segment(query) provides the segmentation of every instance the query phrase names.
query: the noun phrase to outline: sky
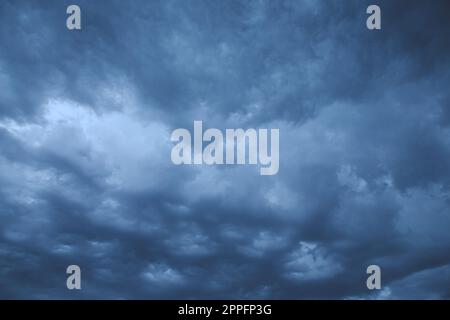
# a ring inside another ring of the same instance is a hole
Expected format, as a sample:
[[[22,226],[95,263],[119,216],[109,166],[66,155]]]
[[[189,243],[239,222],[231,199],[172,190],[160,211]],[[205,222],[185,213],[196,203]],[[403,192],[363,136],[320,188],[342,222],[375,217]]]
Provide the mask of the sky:
[[[236,0],[92,1],[23,1],[1,0],[0,13],[0,299],[450,299],[450,5],[448,1],[401,0],[389,1]],[[194,120],[201,120],[206,128],[278,128],[280,133],[280,167],[277,175],[261,176],[256,165],[174,165],[171,160],[171,132],[178,128],[192,129]],[[66,7],[72,3],[81,7],[82,30],[66,29]],[[81,266],[82,290],[66,289],[66,267],[73,264]],[[382,30],[366,29],[367,8],[371,3],[381,7]],[[381,267],[382,290],[368,290],[366,268],[373,263]]]

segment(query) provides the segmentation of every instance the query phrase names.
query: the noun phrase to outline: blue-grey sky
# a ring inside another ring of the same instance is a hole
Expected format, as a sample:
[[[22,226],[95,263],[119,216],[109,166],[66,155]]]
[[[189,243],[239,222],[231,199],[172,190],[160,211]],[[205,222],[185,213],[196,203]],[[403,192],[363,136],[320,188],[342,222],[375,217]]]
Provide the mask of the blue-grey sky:
[[[450,298],[450,6],[448,1],[356,1],[270,0],[230,1],[165,0],[161,1],[0,1],[0,298],[38,299],[121,298],[127,299],[196,298],[349,299]],[[205,127],[232,128],[280,128],[280,169],[277,175],[261,176],[256,166],[175,166],[170,160],[170,133],[178,127],[191,128],[194,120],[202,120]],[[82,9],[82,31],[69,31],[66,27],[66,6],[77,3]],[[66,289],[66,266],[78,264],[82,271],[82,290]],[[366,268],[375,263],[382,269],[382,290],[368,291]],[[378,3],[382,13],[382,30],[368,31],[366,7]]]

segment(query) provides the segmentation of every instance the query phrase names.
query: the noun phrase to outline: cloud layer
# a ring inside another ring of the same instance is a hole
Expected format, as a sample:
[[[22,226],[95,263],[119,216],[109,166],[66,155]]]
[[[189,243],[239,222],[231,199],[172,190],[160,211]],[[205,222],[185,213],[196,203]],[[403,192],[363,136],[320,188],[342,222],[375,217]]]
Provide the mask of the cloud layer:
[[[67,1],[6,1],[0,3],[0,200],[0,298],[190,298],[324,298],[343,299],[450,298],[450,96],[448,88],[450,77],[449,4],[445,1],[377,1],[382,10],[382,31],[370,31],[365,28],[367,1],[101,1],[77,1],[82,10],[82,31],[68,31],[65,26]],[[274,176],[260,176],[256,166],[174,166],[170,159],[170,133],[177,127],[191,128],[194,120],[203,120],[204,126],[222,128],[280,128],[280,172]],[[82,291],[67,291],[65,268],[72,263],[82,267]],[[373,292],[366,289],[366,267],[376,263],[382,268],[382,291]]]

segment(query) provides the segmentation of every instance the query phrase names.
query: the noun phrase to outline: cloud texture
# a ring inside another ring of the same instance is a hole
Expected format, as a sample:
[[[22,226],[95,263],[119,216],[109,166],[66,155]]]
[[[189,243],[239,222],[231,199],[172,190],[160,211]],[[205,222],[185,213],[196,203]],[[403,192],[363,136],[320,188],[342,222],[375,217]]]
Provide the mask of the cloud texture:
[[[376,1],[382,11],[382,31],[368,31],[365,26],[369,1],[198,1],[76,1],[82,11],[82,31],[68,31],[65,26],[67,1],[4,1],[0,3],[0,298],[136,298],[140,299],[183,298],[236,298],[343,299],[450,298],[450,39],[449,1]],[[192,128],[193,120],[202,120],[205,126],[221,128],[280,128],[280,172],[274,176],[261,176],[254,166],[174,166],[170,159],[170,132],[179,127]],[[82,291],[67,291],[65,268],[72,263],[82,267]],[[366,267],[377,263],[381,268],[383,290],[375,292],[366,289]]]

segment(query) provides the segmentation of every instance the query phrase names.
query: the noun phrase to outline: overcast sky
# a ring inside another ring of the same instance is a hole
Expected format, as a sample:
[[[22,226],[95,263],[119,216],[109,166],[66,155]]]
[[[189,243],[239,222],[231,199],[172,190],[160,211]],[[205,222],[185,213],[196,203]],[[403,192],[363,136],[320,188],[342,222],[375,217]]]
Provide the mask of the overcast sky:
[[[450,5],[448,1],[324,1],[303,0],[199,1],[23,1],[1,0],[0,13],[0,298],[127,298],[236,298],[343,299],[450,298]],[[182,127],[192,130],[193,120],[202,120],[205,128],[280,128],[280,170],[276,176],[260,176],[257,166],[175,166],[170,160],[172,130]],[[69,31],[66,27],[66,6],[77,3],[82,9],[82,31]],[[366,6],[376,3],[382,8],[382,30],[369,31],[366,27]],[[66,289],[66,266],[78,264],[82,271],[82,290]],[[382,290],[368,291],[366,268],[375,263],[382,269]]]

